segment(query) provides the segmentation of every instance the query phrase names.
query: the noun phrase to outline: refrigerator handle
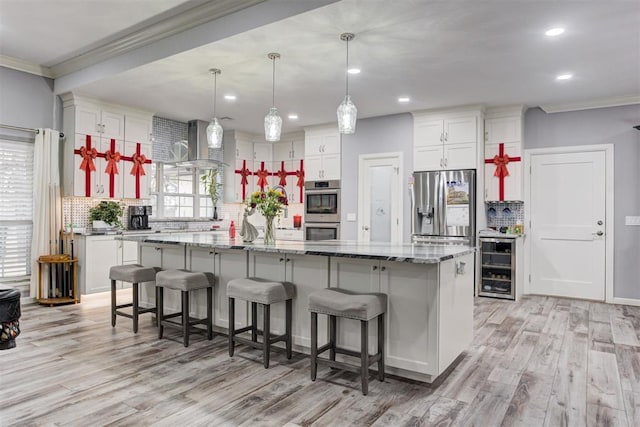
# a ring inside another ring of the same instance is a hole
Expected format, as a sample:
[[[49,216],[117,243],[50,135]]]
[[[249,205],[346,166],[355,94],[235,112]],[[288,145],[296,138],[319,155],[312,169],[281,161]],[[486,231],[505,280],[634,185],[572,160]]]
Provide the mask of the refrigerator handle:
[[[446,200],[446,177],[443,172],[440,176],[439,189],[438,187],[439,197],[439,202],[440,208],[438,213],[439,215],[439,235],[446,235]]]

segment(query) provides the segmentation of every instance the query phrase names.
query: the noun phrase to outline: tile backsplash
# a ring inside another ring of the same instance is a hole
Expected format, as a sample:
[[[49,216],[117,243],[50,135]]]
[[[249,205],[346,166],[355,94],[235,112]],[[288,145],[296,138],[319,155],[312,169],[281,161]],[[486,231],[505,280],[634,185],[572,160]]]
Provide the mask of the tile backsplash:
[[[524,224],[524,206],[523,202],[516,202],[511,201],[507,202],[486,202],[485,207],[486,207],[487,225],[488,227],[495,228],[506,226],[511,226],[517,224]]]

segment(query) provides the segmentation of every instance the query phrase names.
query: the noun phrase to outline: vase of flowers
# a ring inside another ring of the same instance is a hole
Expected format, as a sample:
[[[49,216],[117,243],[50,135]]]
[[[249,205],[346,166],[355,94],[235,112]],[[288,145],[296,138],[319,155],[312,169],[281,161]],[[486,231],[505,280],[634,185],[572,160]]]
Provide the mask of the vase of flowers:
[[[280,216],[283,210],[288,204],[287,199],[281,191],[269,188],[265,191],[257,191],[251,194],[251,196],[244,202],[248,207],[257,209],[265,218],[265,227],[264,242],[267,246],[275,243],[275,236],[274,219]]]

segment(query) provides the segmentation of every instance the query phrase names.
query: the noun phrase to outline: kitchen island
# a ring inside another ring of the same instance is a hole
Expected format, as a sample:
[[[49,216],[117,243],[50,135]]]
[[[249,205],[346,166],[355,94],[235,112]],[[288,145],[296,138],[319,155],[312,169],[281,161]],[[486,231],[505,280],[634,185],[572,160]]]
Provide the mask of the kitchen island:
[[[388,295],[385,354],[389,373],[425,382],[433,382],[469,346],[473,336],[474,247],[461,246],[437,246],[402,244],[397,245],[343,241],[303,242],[278,242],[274,245],[265,245],[260,242],[245,243],[240,239],[231,240],[218,234],[204,233],[178,233],[143,236],[120,236],[116,239],[138,242],[138,260],[143,265],[211,272],[216,275],[217,283],[214,289],[214,328],[225,333],[228,326],[226,285],[229,280],[249,276],[293,283],[297,289],[293,304],[293,344],[296,351],[308,353],[310,346],[310,317],[307,307],[308,294],[318,289],[333,287],[360,292],[382,292]],[[338,345],[359,351],[359,322],[347,319],[338,319]],[[271,308],[271,328],[274,333],[282,333],[284,329],[284,305]],[[192,292],[192,316],[205,317],[206,292]],[[236,301],[236,319],[238,329],[248,324],[247,304]],[[166,294],[165,311],[180,311],[179,295]],[[152,286],[142,286],[141,304],[154,304],[154,290]],[[377,324],[371,321],[369,333],[370,353],[376,353]],[[318,330],[321,346],[328,335],[328,323],[321,315]]]

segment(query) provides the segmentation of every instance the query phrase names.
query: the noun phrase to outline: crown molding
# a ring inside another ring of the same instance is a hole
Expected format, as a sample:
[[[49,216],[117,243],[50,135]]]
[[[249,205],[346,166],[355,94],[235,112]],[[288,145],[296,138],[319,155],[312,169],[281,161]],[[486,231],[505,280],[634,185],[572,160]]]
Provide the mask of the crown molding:
[[[507,117],[520,116],[524,115],[527,108],[524,104],[517,104],[515,105],[502,106],[494,107],[490,107],[486,109],[485,114],[485,119],[490,119]]]
[[[50,78],[55,78],[50,68],[46,67],[27,61],[17,58],[12,57],[5,55],[0,55],[0,66],[35,75]]]
[[[55,78],[80,70],[89,66],[123,54],[157,41],[191,29],[205,23],[222,17],[263,2],[266,0],[219,0],[210,1],[179,14],[149,25],[115,40],[94,48],[89,51],[54,65],[49,68],[51,75]]]
[[[640,95],[625,95],[627,96],[610,97],[581,102],[558,104],[547,104],[538,106],[546,113],[552,113],[576,111],[590,109],[604,108],[620,106],[640,104]]]

